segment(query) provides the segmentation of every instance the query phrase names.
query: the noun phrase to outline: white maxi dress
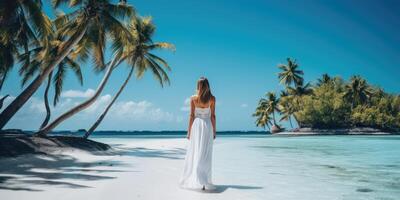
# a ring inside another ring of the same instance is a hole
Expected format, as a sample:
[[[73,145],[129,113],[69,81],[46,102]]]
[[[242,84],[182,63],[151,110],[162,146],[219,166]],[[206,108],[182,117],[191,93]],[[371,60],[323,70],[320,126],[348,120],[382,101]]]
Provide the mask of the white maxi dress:
[[[212,161],[213,139],[213,127],[211,121],[211,111],[210,107],[206,108],[201,108],[195,107],[195,118],[191,127],[191,133],[187,148],[183,173],[180,182],[180,187],[187,189],[202,189],[204,185],[205,189],[216,189],[212,183]]]

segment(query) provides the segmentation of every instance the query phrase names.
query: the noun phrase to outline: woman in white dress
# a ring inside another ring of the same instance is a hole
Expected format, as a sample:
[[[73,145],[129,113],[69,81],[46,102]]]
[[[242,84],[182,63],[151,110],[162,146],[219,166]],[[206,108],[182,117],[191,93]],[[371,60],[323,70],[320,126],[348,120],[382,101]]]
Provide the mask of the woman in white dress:
[[[216,128],[215,105],[216,101],[214,96],[212,95],[208,80],[202,76],[197,83],[197,94],[191,97],[190,105],[191,105],[188,131],[187,135],[188,143],[185,161],[184,170],[180,182],[181,187],[188,189],[195,189],[210,190],[215,188],[212,183],[211,176],[212,164],[212,157],[213,141],[216,136]]]

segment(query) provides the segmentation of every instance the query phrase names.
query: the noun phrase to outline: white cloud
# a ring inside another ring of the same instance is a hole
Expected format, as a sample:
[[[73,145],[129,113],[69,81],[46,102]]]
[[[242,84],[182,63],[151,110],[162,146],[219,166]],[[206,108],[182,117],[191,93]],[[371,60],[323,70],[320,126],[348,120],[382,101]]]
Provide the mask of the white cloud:
[[[182,117],[175,117],[175,115],[160,108],[150,102],[145,100],[139,101],[119,101],[117,100],[109,112],[104,122],[109,127],[118,130],[118,127],[123,126],[127,129],[133,130],[138,128],[138,125],[143,124],[147,127],[152,127],[152,124],[160,122],[170,123],[172,122],[179,123],[183,121]],[[18,128],[32,130],[36,130],[44,118],[45,114],[45,109],[43,100],[40,98],[32,97],[21,109],[9,123],[6,128]],[[72,129],[85,128],[93,123],[111,101],[113,97],[109,94],[101,96],[90,106],[70,119],[66,120],[59,129]],[[65,112],[83,101],[85,99],[73,98],[74,97],[82,97],[85,95],[70,95],[73,93],[69,93],[60,100],[56,107],[51,106],[52,115],[50,121],[54,120],[54,118]],[[9,97],[6,100],[3,108],[7,106],[15,97]],[[84,93],[90,93],[89,89]]]
[[[88,98],[94,95],[95,92],[96,91],[90,88],[85,91],[75,90],[68,90],[64,92],[62,92],[61,97],[70,98]]]
[[[248,104],[244,103],[240,105],[240,107],[245,108],[249,107],[248,106]]]
[[[101,96],[89,107],[83,112],[85,112],[89,114],[98,113],[99,111],[103,111],[106,107],[111,101],[112,98],[111,95],[107,94],[102,96]]]
[[[184,104],[180,109],[181,111],[185,111],[186,112],[190,111],[190,104],[191,98],[189,97],[184,100]]]
[[[155,106],[150,102],[146,101],[141,101],[137,102],[131,101],[120,101],[122,102],[117,102],[112,108],[110,111],[110,115],[119,119],[141,120],[160,121],[165,121],[169,122],[174,120],[174,116],[172,113],[164,111],[162,109]]]

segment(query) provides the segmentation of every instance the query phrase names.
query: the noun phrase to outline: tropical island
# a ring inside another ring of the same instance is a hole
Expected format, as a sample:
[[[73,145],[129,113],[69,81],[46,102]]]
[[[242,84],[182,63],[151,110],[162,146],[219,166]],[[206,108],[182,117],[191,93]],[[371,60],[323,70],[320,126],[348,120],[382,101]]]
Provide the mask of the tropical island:
[[[400,100],[396,65],[400,50],[399,2],[389,0],[375,1],[322,0],[300,1],[212,1],[56,0],[0,0],[0,200],[64,200],[97,199],[183,200],[190,199],[229,200],[235,199],[254,200],[288,200],[377,199],[394,200],[400,198],[400,135],[391,135],[400,132]],[[197,90],[196,80],[203,76],[207,77],[216,100],[216,137],[208,141],[209,146],[200,150],[212,151],[212,180],[216,187],[211,191],[183,190],[178,183],[184,168],[184,161],[193,139],[187,138],[192,106],[190,96]],[[302,60],[301,70],[298,62],[291,58],[276,67],[289,54]],[[335,68],[311,68],[326,65],[338,66]],[[271,91],[258,101],[264,91]],[[174,55],[175,45],[180,49]]]
[[[281,125],[277,122],[289,121],[292,132],[308,132],[332,134],[345,134],[350,132],[373,133],[377,132],[396,133],[400,132],[400,95],[387,93],[381,88],[377,86],[371,85],[363,78],[357,75],[353,76],[347,81],[338,76],[332,77],[327,74],[323,74],[321,78],[312,83],[304,83],[304,72],[299,68],[299,64],[293,59],[287,57],[287,63],[278,65],[278,67],[281,71],[278,75],[279,81],[285,88],[278,94],[271,92],[266,93],[265,98],[261,98],[254,114],[256,118],[256,125],[262,127],[267,127],[273,134],[282,131]],[[293,121],[299,126],[294,128]]]

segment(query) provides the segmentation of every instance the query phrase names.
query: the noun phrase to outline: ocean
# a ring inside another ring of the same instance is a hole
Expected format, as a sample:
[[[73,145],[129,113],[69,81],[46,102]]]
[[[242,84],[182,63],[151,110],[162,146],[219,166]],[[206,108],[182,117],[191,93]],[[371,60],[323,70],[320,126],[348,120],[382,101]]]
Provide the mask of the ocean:
[[[213,167],[213,179],[216,184],[227,184],[233,189],[243,190],[241,197],[249,199],[285,199],[308,200],[312,199],[319,200],[323,199],[362,200],[374,199],[387,200],[400,200],[400,136],[303,136],[297,137],[256,134],[237,133],[219,135],[214,144]],[[104,134],[94,135],[92,139],[114,145],[118,145],[134,139],[137,143],[159,139],[161,143],[181,138],[185,140],[183,134],[150,134],[118,135]],[[185,152],[177,152],[177,158],[183,159]]]

